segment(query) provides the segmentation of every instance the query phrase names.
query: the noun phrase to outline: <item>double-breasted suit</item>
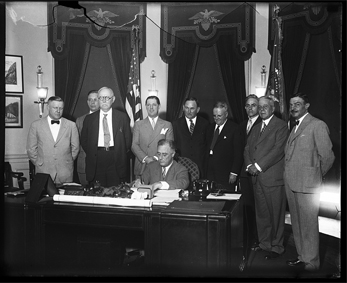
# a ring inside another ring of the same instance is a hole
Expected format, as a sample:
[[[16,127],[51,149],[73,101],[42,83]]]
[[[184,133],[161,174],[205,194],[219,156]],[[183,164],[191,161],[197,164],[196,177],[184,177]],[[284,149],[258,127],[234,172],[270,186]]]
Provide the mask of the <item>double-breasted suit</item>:
[[[158,161],[151,162],[146,167],[143,173],[142,178],[143,183],[147,185],[162,181],[166,181],[169,185],[169,189],[186,189],[189,184],[189,177],[187,168],[173,160],[173,162],[169,169],[166,173],[165,178],[162,177],[162,167]]]
[[[285,147],[285,163],[284,176],[286,192],[290,211],[294,240],[298,255],[298,259],[308,265],[308,269],[318,269],[320,265],[319,250],[319,235],[318,218],[320,198],[323,177],[331,167],[335,158],[332,148],[332,144],[329,135],[329,129],[325,123],[309,114],[307,114],[303,119],[295,133],[295,126],[292,130]]]
[[[206,149],[206,132],[208,127],[210,123],[205,119],[201,117],[197,116],[196,121],[194,128],[193,134],[190,133],[186,120],[184,115],[177,120],[173,122],[173,126],[175,142],[177,149],[179,155],[190,159],[198,165],[200,173],[200,177],[203,177],[204,162]]]
[[[146,163],[142,163],[143,159],[147,156],[153,156],[157,154],[157,149],[158,141],[162,139],[174,140],[173,129],[171,123],[162,119],[158,117],[158,119],[153,129],[148,117],[144,119],[136,122],[135,122],[133,130],[133,136],[131,148],[135,156],[134,173],[135,177],[141,175],[144,169],[145,169]]]
[[[27,143],[26,147],[28,156],[29,158],[35,166],[35,173],[44,173],[49,174],[54,182],[59,184],[73,181],[73,177],[74,161],[77,157],[80,145],[78,131],[75,123],[64,118],[60,118],[60,127],[56,141],[55,142],[51,132],[47,115],[47,117],[34,121],[31,125],[27,139]]]
[[[209,126],[207,132],[206,169],[206,174],[207,178],[223,185],[224,189],[233,190],[236,184],[229,184],[229,176],[231,172],[239,175],[241,170],[243,160],[242,156],[244,147],[243,146],[241,137],[238,125],[234,122],[228,119],[225,123],[223,128],[218,137],[214,147],[212,156],[210,153],[210,146],[212,142],[215,129],[215,123]]]
[[[112,123],[114,146],[115,149],[112,152],[116,161],[116,170],[121,182],[126,180],[128,159],[127,154],[129,152],[131,144],[131,135],[130,122],[127,114],[113,108],[112,111]],[[81,135],[81,143],[86,155],[86,175],[87,181],[91,182],[95,176],[97,159],[98,141],[99,131],[100,109],[86,116],[84,120]]]
[[[259,245],[263,250],[275,252],[279,254],[283,253],[284,249],[283,242],[283,236],[285,221],[285,213],[286,203],[283,176],[284,164],[284,149],[289,133],[287,124],[282,120],[273,115],[268,124],[264,132],[260,135],[262,123],[255,125],[249,137],[248,137],[246,146],[244,150],[244,161],[246,166],[257,163],[262,171],[256,176],[252,176],[252,180],[254,191],[256,213],[256,217]]]

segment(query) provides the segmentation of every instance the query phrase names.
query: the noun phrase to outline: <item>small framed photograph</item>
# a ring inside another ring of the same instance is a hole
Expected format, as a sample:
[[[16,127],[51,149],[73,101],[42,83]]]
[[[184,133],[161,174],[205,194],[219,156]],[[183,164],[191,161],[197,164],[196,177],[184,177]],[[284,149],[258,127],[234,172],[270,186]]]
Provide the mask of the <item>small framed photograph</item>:
[[[22,56],[12,55],[5,55],[5,80],[6,92],[9,93],[23,93],[24,91],[23,76],[23,58]]]
[[[9,95],[11,96],[6,95],[5,100],[5,127],[8,128],[23,128],[23,103],[22,96],[18,95]]]

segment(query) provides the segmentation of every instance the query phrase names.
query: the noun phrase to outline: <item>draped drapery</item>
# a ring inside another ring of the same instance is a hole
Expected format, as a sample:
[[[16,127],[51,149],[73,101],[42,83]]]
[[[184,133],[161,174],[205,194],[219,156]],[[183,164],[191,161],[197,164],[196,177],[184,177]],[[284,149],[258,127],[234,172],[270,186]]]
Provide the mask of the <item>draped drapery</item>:
[[[223,80],[227,95],[228,100],[233,116],[235,122],[239,123],[245,119],[245,114],[244,108],[246,95],[245,86],[245,82],[244,61],[237,56],[236,52],[231,52],[232,46],[234,45],[232,37],[226,35],[222,35],[217,42],[216,46],[218,53],[219,62],[222,74]]]
[[[305,92],[308,96],[310,103],[309,112],[314,116],[322,120],[328,125],[333,146],[333,150],[336,158],[332,168],[324,178],[335,181],[340,179],[341,131],[341,63],[342,31],[342,5],[338,3],[326,3],[312,3],[278,4],[281,9],[278,15],[282,18],[283,24],[283,45],[282,52],[283,74],[285,82],[285,89],[287,96],[286,101],[288,106],[292,95],[297,92]],[[269,37],[269,46],[272,46],[271,39],[274,39]],[[271,17],[269,17],[269,25],[271,22]],[[272,4],[270,4],[270,10],[272,10]]]
[[[81,5],[86,9],[72,9],[56,2],[48,2],[48,19],[50,23],[48,31],[49,46],[47,50],[51,52],[55,62],[55,93],[63,98],[65,103],[63,116],[73,120],[73,116],[81,91],[84,80],[89,58],[91,47],[105,48],[107,52],[110,66],[110,68],[104,68],[112,71],[112,76],[108,79],[113,81],[108,83],[115,87],[114,91],[116,96],[118,95],[122,101],[122,109],[124,109],[125,100],[131,56],[131,49],[134,43],[133,26],[137,26],[139,30],[140,43],[139,47],[140,51],[140,61],[144,61],[145,53],[145,20],[142,14],[146,14],[146,5],[141,3],[81,2]],[[94,74],[94,79],[103,76],[102,72],[103,68]]]
[[[218,60],[232,116],[236,122],[241,122],[244,117],[245,84],[244,61],[249,59],[254,51],[254,9],[251,4],[241,3],[229,3],[194,3],[162,4],[162,16],[161,49],[160,55],[163,61],[169,64],[168,91],[167,120],[172,121],[178,118],[184,100],[189,94],[191,81],[194,77],[195,67],[196,63],[193,64],[194,60],[198,58],[198,51],[200,47],[211,47],[215,45],[218,55]],[[178,37],[195,44],[195,48],[186,43],[182,43]],[[194,49],[196,49],[195,57],[192,54]],[[189,70],[186,66],[190,66]]]
[[[166,119],[172,121],[178,119],[181,111],[184,100],[189,94],[190,87],[194,76],[196,64],[199,52],[199,46],[191,42],[189,42],[189,38],[183,40],[177,39],[177,45],[179,50],[179,54],[176,59],[173,63],[169,64],[168,79],[167,106],[167,110]]]
[[[73,94],[79,94],[82,84],[89,55],[90,44],[83,40],[83,34],[71,33],[68,35],[68,39],[71,44],[68,55],[64,58],[59,60],[55,60],[55,78],[56,76],[55,91],[56,95],[61,97],[64,101],[64,117],[72,120],[72,115],[75,108],[78,96]]]

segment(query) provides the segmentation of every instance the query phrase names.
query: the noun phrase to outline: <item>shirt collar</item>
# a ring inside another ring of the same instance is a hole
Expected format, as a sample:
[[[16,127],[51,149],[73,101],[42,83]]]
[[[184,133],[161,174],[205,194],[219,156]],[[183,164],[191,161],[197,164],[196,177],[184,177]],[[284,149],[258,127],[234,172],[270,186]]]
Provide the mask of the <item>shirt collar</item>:
[[[252,122],[253,125],[254,123],[257,119],[258,119],[259,115],[257,115],[251,118],[249,118]]]
[[[103,117],[105,113],[106,114],[110,114],[111,117],[112,115],[112,108],[110,108],[108,112],[104,112],[104,111],[100,109],[100,116]]]
[[[152,118],[148,116],[149,120],[152,121],[153,120],[155,124],[156,124],[159,116],[157,116],[154,118]]]
[[[306,115],[307,117],[308,111],[307,113],[297,120],[298,122],[299,120],[299,124],[297,126],[298,128],[299,126],[305,117]]]
[[[191,119],[190,119],[185,116],[185,117],[188,127],[190,126],[190,120],[192,120],[193,124],[196,125],[197,116]]]
[[[274,115],[273,113],[268,119],[262,121],[265,123],[266,127]]]
[[[51,125],[51,121],[53,120],[49,115],[47,116],[49,125]],[[61,118],[57,120],[57,121],[61,121]],[[58,125],[60,124],[55,124]],[[54,121],[56,121],[55,119]]]
[[[165,173],[167,173],[169,169],[172,165],[173,163],[173,159],[172,161],[168,166],[164,167],[161,168],[165,168]]]
[[[221,132],[228,119],[227,118],[223,124],[219,126],[219,134]],[[215,131],[216,130],[218,126],[216,123],[215,127]]]

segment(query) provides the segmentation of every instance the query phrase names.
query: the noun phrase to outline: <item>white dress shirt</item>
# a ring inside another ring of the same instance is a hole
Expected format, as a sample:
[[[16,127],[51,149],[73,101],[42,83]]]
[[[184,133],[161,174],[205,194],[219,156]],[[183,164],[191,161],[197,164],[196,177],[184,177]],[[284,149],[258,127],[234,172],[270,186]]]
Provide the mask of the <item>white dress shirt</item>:
[[[294,134],[296,132],[300,125],[305,116],[309,113],[307,111],[307,113],[297,120],[295,121],[299,121],[299,124],[295,126]]]
[[[162,185],[161,189],[168,190],[169,188],[169,184],[165,181],[160,181],[160,182]],[[163,167],[162,168],[163,171],[163,168],[165,168],[165,176],[166,176],[169,170],[169,169],[173,163],[172,161],[171,164],[165,167]]]
[[[48,118],[48,123],[53,137],[54,141],[56,141],[60,128],[61,123],[61,119],[57,120],[59,121],[59,124],[51,124],[51,121],[54,120],[49,117],[51,116],[47,116]]]
[[[197,116],[194,118],[190,119],[186,117],[185,117],[188,128],[189,130],[190,128],[190,121],[191,119],[195,127],[196,124]]]

